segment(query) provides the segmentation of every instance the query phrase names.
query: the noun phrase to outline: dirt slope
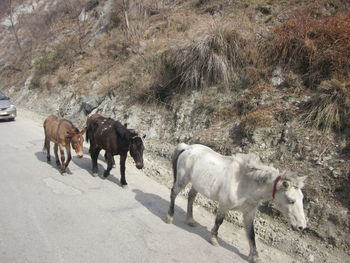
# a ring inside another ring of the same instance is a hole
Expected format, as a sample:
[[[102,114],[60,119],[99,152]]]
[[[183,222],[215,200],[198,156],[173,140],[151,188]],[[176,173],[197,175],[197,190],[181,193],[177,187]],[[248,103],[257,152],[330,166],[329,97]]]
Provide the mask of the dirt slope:
[[[283,250],[302,262],[349,262],[349,232],[349,186],[348,145],[349,127],[347,122],[349,78],[343,71],[348,72],[347,49],[342,49],[350,36],[347,24],[350,7],[347,1],[320,1],[311,4],[303,1],[129,1],[96,0],[86,1],[68,1],[18,0],[1,2],[0,21],[0,86],[20,105],[44,114],[59,114],[83,126],[88,114],[97,112],[119,119],[147,135],[148,175],[170,188],[172,177],[168,159],[173,148],[178,142],[203,143],[224,154],[239,152],[257,152],[265,162],[272,163],[280,169],[290,169],[309,177],[305,192],[305,208],[311,228],[302,236],[292,232],[271,204],[263,204],[257,223],[258,236],[265,243]],[[328,123],[321,106],[325,105],[339,113]],[[197,203],[211,211],[215,211],[215,203],[198,197]],[[227,219],[240,226],[240,215],[233,214]],[[305,23],[313,30],[303,32]]]

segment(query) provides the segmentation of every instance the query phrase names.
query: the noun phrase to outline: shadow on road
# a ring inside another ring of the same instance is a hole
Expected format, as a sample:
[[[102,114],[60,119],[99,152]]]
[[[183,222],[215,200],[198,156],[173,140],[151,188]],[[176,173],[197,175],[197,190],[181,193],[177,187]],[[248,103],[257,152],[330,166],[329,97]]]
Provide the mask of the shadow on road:
[[[92,176],[91,172],[92,170],[91,166],[92,166],[90,157],[85,157],[79,158],[72,153],[72,158],[71,162],[72,162],[81,169],[86,171]],[[61,170],[57,167],[56,163],[56,159],[55,157],[51,155],[51,162],[47,162],[46,151],[41,151],[35,153],[36,158],[40,161],[46,163],[57,170],[59,173],[60,171]],[[98,163],[98,172],[99,170],[98,177],[101,179],[106,180],[106,179],[118,185],[118,186],[122,186],[119,180],[111,174],[106,178],[103,175],[103,171],[105,170],[102,164]],[[89,155],[87,148],[84,147],[84,155]],[[66,170],[67,175],[68,174],[72,174],[68,166]],[[104,162],[104,160],[103,156],[99,155],[99,160]]]
[[[85,170],[92,176],[92,165],[90,155],[88,149],[89,148],[84,147],[84,156],[81,158],[76,157],[78,156],[73,156],[72,159],[75,165],[76,165],[82,169]],[[98,163],[100,162],[102,162],[106,163],[104,157],[101,153],[105,154],[104,153],[104,151],[101,151],[98,158],[98,162],[97,164],[98,168],[98,176],[99,178],[104,180],[108,180],[118,185],[118,186],[122,186],[119,180],[111,174],[106,178],[102,175],[105,169],[102,164]],[[114,168],[110,171],[112,172],[116,168]],[[117,163],[117,169],[119,167]]]
[[[145,207],[152,213],[158,217],[161,218],[164,223],[166,223],[165,219],[166,219],[168,208],[169,210],[169,201],[164,200],[164,199],[157,195],[149,193],[146,193],[138,189],[131,190],[135,193],[135,199]],[[201,237],[206,240],[209,240],[210,236],[210,231],[205,227],[199,224],[195,227],[191,227],[184,222],[186,217],[185,211],[181,208],[175,205],[175,211],[173,224],[182,229],[200,236]],[[248,260],[248,257],[240,252],[237,248],[226,242],[220,238],[218,238],[220,246],[238,255],[244,260]],[[182,217],[183,221],[180,221]]]
[[[0,119],[0,123],[8,123],[15,122],[15,120],[4,119]]]
[[[38,152],[36,152],[35,155],[38,160],[46,163],[55,169],[61,174],[60,169],[56,164],[56,160],[54,156],[51,156],[51,161],[49,162],[47,162],[46,152],[42,151]],[[68,166],[66,169],[66,173],[70,175],[72,174]]]

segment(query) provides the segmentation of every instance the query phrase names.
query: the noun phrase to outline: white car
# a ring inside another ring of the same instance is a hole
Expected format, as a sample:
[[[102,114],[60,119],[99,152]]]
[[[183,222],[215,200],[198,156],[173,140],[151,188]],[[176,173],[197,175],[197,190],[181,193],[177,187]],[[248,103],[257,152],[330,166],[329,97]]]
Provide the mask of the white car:
[[[0,120],[6,119],[12,121],[16,119],[17,113],[16,107],[13,105],[8,97],[0,91]]]

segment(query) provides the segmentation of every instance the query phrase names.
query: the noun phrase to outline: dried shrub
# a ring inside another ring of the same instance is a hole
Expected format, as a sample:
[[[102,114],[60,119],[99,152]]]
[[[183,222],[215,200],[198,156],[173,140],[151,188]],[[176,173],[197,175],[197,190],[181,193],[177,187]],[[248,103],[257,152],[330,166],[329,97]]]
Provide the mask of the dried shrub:
[[[230,82],[237,78],[238,73],[245,63],[244,50],[245,40],[229,26],[221,25],[212,25],[207,29],[199,33],[192,39],[183,41],[172,47],[163,53],[160,63],[160,67],[156,81],[151,91],[157,99],[166,100],[175,93],[202,88],[207,86],[219,84],[225,86],[229,86]]]
[[[73,63],[74,55],[73,51],[71,48],[71,42],[63,42],[57,46],[53,51],[45,52],[34,62],[34,70],[33,77],[30,84],[30,88],[39,88],[41,83],[41,78],[46,75],[49,75],[53,73],[62,65],[70,65]]]
[[[116,60],[116,59],[123,60],[129,57],[130,56],[133,45],[133,43],[129,40],[123,36],[121,35],[116,39],[112,38],[104,40],[101,44],[101,48],[98,50],[101,57],[101,58],[106,59],[106,58]]]
[[[322,82],[318,88],[317,93],[304,105],[306,112],[303,117],[304,117],[304,123],[313,127],[318,128],[324,131],[328,131],[333,130],[340,131],[349,125],[350,102],[350,98],[349,94],[350,90],[350,82],[341,82],[337,80],[331,80]]]
[[[183,32],[188,31],[191,27],[191,25],[195,24],[197,19],[195,15],[192,10],[186,9],[181,9],[174,12],[168,17],[166,21],[167,25],[169,31],[173,30],[177,32]]]
[[[253,132],[255,130],[258,128],[270,127],[271,126],[273,121],[272,110],[269,108],[259,108],[259,109],[249,112],[245,115],[243,116],[241,124],[241,129],[243,133],[247,136],[250,136]]]
[[[304,81],[308,86],[313,87],[320,83],[323,80],[334,78],[343,79],[349,77],[350,63],[350,13],[340,13],[328,17],[312,18],[308,10],[302,11],[300,10],[295,13],[294,17],[289,20],[282,25],[277,27],[273,33],[272,38],[267,45],[267,59],[269,63],[282,65],[286,68],[291,69],[303,75]]]
[[[6,14],[8,11],[8,6],[9,8],[8,1],[0,1],[0,16],[1,18],[6,15]]]
[[[271,89],[271,85],[265,82],[260,82],[262,83],[259,83],[255,86],[247,91],[242,98],[237,101],[234,106],[235,113],[240,116],[247,114],[249,112],[256,110],[259,106],[262,96],[264,93],[268,93]]]
[[[52,24],[50,17],[46,11],[43,15],[39,12],[34,12],[34,13],[23,15],[20,17],[20,21],[24,32],[29,33],[32,39],[36,41],[42,40],[43,38],[47,37],[50,25]]]
[[[128,1],[117,0],[116,3],[117,10],[123,11],[121,12],[123,13],[118,16],[123,18],[120,22],[123,21],[125,28],[126,34],[130,37],[137,39],[142,37],[149,28],[149,21],[151,17],[160,16],[165,17],[164,13],[169,6],[171,1],[147,0],[126,0]]]
[[[57,53],[53,52],[46,52],[37,60],[36,60],[34,64],[35,70],[38,75],[42,75],[49,74],[55,71],[58,67],[60,62]]]
[[[84,0],[68,0],[70,1],[65,0],[63,1],[59,1],[54,4],[54,8],[53,9],[55,14],[67,14],[71,16],[72,18],[76,18],[80,14],[81,10],[85,7],[86,1]]]

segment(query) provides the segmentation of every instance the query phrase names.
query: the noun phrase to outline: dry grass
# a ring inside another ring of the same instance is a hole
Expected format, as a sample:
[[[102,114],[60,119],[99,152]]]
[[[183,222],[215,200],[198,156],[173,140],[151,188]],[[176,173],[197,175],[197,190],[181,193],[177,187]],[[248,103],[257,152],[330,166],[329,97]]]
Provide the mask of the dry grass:
[[[268,51],[267,56],[268,63],[283,65],[285,68],[290,69],[302,74],[305,82],[307,86],[313,87],[318,84],[323,80],[334,78],[345,79],[349,77],[350,65],[350,13],[336,14],[328,17],[312,18],[308,9],[304,10],[298,10],[293,17],[282,25],[277,27],[274,31],[271,39],[267,46]]]
[[[318,87],[317,94],[312,97],[310,101],[306,103],[305,108],[307,112],[304,116],[304,123],[311,126],[315,128],[320,128],[321,130],[328,131],[333,130],[340,131],[350,124],[349,120],[350,106],[350,98],[349,94],[350,90],[350,82],[341,82],[337,80],[330,80],[322,82],[320,86]]]
[[[231,82],[236,78],[238,73],[245,63],[244,50],[245,40],[228,25],[216,24],[213,24],[198,33],[192,38],[178,43],[164,52],[161,58],[159,72],[152,90],[154,96],[160,99],[165,100],[172,96],[174,93],[201,88],[212,85],[216,85],[229,86]]]
[[[247,136],[250,136],[253,132],[255,130],[259,128],[261,128],[270,127],[272,124],[274,119],[272,115],[272,109],[268,107],[264,108],[260,108],[254,111],[248,112],[247,114],[243,116],[241,123],[241,129],[243,133]]]
[[[31,81],[30,88],[34,89],[36,88],[40,88],[42,83],[41,82],[42,77],[53,74],[60,66],[71,66],[74,62],[74,56],[75,54],[73,50],[72,51],[71,41],[64,41],[58,45],[51,51],[42,53],[40,57],[34,62],[34,68],[33,77]]]
[[[241,116],[247,114],[252,111],[256,110],[257,108],[258,101],[261,101],[262,95],[263,93],[267,93],[271,91],[272,88],[270,84],[265,82],[261,82],[256,85],[247,91],[242,98],[235,102],[234,109],[235,113],[239,116]]]

